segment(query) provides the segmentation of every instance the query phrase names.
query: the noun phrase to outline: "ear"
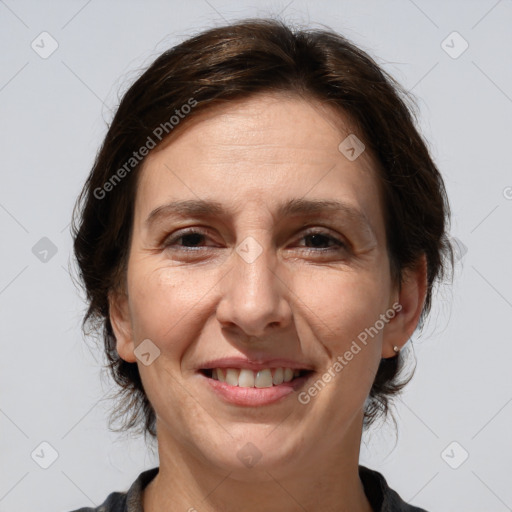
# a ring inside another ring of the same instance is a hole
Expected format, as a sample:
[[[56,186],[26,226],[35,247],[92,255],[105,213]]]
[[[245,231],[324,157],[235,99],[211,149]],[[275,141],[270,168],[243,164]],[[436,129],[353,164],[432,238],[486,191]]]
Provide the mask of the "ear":
[[[133,341],[133,335],[130,316],[128,298],[127,294],[121,291],[109,292],[109,317],[116,340],[116,345],[117,351],[120,357],[127,362],[133,363],[137,361],[134,351],[135,347]]]
[[[401,349],[409,340],[417,326],[425,300],[427,291],[427,266],[426,255],[422,254],[414,268],[406,270],[403,275],[401,289],[397,300],[402,307],[385,327],[383,335],[382,354],[382,358],[390,358],[396,355],[393,349],[394,345]]]

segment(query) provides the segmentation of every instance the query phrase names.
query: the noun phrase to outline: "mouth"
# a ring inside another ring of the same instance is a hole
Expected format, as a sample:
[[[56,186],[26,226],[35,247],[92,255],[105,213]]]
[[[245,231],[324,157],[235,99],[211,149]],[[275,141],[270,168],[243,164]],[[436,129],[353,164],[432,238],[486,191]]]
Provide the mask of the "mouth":
[[[209,391],[217,398],[226,403],[237,406],[250,407],[259,407],[279,404],[294,396],[294,392],[299,391],[316,372],[308,369],[293,369],[288,367],[266,368],[255,370],[244,368],[218,368],[203,368],[196,372]]]
[[[256,371],[245,368],[208,368],[200,369],[199,372],[206,378],[224,383],[230,386],[244,388],[268,388],[293,384],[304,381],[315,372],[311,370],[305,369],[294,369],[287,367],[279,367],[277,368],[267,368]]]

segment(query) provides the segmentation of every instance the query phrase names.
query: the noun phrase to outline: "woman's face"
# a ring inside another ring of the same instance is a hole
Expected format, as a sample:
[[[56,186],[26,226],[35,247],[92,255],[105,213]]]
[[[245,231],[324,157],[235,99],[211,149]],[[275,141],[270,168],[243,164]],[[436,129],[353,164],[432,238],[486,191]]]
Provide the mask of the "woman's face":
[[[148,155],[138,183],[125,298],[119,297],[110,312],[121,358],[137,363],[144,387],[156,413],[161,458],[163,446],[180,446],[204,465],[229,470],[238,469],[241,476],[251,467],[291,471],[340,450],[346,456],[358,454],[364,406],[381,358],[394,356],[392,345],[405,343],[417,323],[403,323],[397,302],[402,298],[391,284],[382,205],[374,167],[366,150],[354,159],[361,147],[348,140],[338,149],[351,130],[336,113],[301,99],[265,94],[203,112],[162,148]],[[309,370],[290,382],[278,383],[293,370]],[[222,374],[231,384],[212,379],[211,368],[223,368]]]

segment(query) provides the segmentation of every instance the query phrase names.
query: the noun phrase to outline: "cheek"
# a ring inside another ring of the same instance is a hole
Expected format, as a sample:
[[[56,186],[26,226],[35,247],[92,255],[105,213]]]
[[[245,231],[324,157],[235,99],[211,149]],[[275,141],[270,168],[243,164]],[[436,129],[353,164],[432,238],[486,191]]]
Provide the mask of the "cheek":
[[[374,325],[386,306],[389,289],[381,266],[375,262],[364,267],[329,268],[325,266],[312,267],[285,274],[290,292],[285,300],[289,301],[293,316],[292,320],[299,339],[309,340],[307,352],[319,362],[343,354],[350,348],[351,342],[367,329]],[[136,345],[147,337],[170,355],[175,354],[178,359],[199,337],[205,322],[215,316],[216,302],[221,299],[215,292],[215,287],[221,280],[225,272],[210,268],[204,272],[200,269],[188,270],[182,266],[172,266],[146,258],[131,261],[128,274],[128,282],[132,323]],[[380,357],[380,334],[372,338],[364,352],[370,358],[369,352],[378,352]]]
[[[133,273],[129,282],[131,313],[136,342],[140,339],[149,338],[159,346],[166,339],[177,329],[193,305],[193,298],[188,295],[189,290],[182,285],[177,279],[172,279],[169,271],[155,270],[145,271],[139,267]]]
[[[306,319],[304,329],[310,329],[309,336],[314,340],[311,349],[317,359],[324,362],[320,377],[326,382],[330,382],[329,388],[337,392],[322,394],[319,404],[324,401],[337,403],[341,401],[346,404],[348,411],[357,408],[365,399],[369,392],[380,362],[382,347],[382,329],[375,331],[374,327],[387,306],[385,299],[390,291],[385,288],[385,284],[374,272],[362,273],[341,272],[337,271],[316,280],[314,287],[304,281],[297,281],[297,293],[307,307],[301,307]]]
[[[130,299],[133,333],[136,345],[148,338],[160,349],[160,354],[153,364],[146,366],[140,363],[138,367],[146,393],[151,403],[156,405],[157,412],[171,408],[176,416],[175,420],[182,416],[181,411],[187,409],[190,405],[181,385],[177,384],[176,377],[180,376],[182,371],[181,365],[183,357],[200,335],[201,324],[197,319],[198,299],[204,295],[193,280],[187,279],[183,272],[168,268],[162,268],[154,266],[145,270],[142,266],[134,267],[128,286],[131,291]]]
[[[149,337],[166,355],[167,364],[179,363],[183,354],[199,337],[203,322],[213,309],[209,306],[208,295],[219,279],[214,272],[189,272],[182,268],[169,268],[168,266],[148,265],[146,269],[140,262],[137,266],[133,265],[131,277],[129,273],[130,304],[133,330],[136,344]]]
[[[349,340],[357,338],[360,332],[374,324],[384,310],[388,291],[380,284],[376,274],[372,272],[362,273],[337,271],[330,273],[325,273],[316,279],[296,279],[296,291],[298,298],[298,303],[303,302],[307,307],[301,307],[311,320],[309,323],[325,335],[322,339],[329,340],[329,346],[333,348],[343,348]]]

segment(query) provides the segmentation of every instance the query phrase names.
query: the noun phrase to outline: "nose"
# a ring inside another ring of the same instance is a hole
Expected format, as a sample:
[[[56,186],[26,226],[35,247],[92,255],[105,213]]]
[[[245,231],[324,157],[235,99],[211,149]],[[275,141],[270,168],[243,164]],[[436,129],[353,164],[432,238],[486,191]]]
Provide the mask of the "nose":
[[[289,302],[291,291],[286,284],[284,275],[278,275],[278,263],[275,253],[261,244],[262,252],[253,260],[244,258],[243,252],[232,254],[233,261],[231,270],[221,282],[222,290],[222,297],[217,308],[217,318],[223,327],[251,337],[264,338],[276,329],[287,327],[291,323],[292,313]]]

